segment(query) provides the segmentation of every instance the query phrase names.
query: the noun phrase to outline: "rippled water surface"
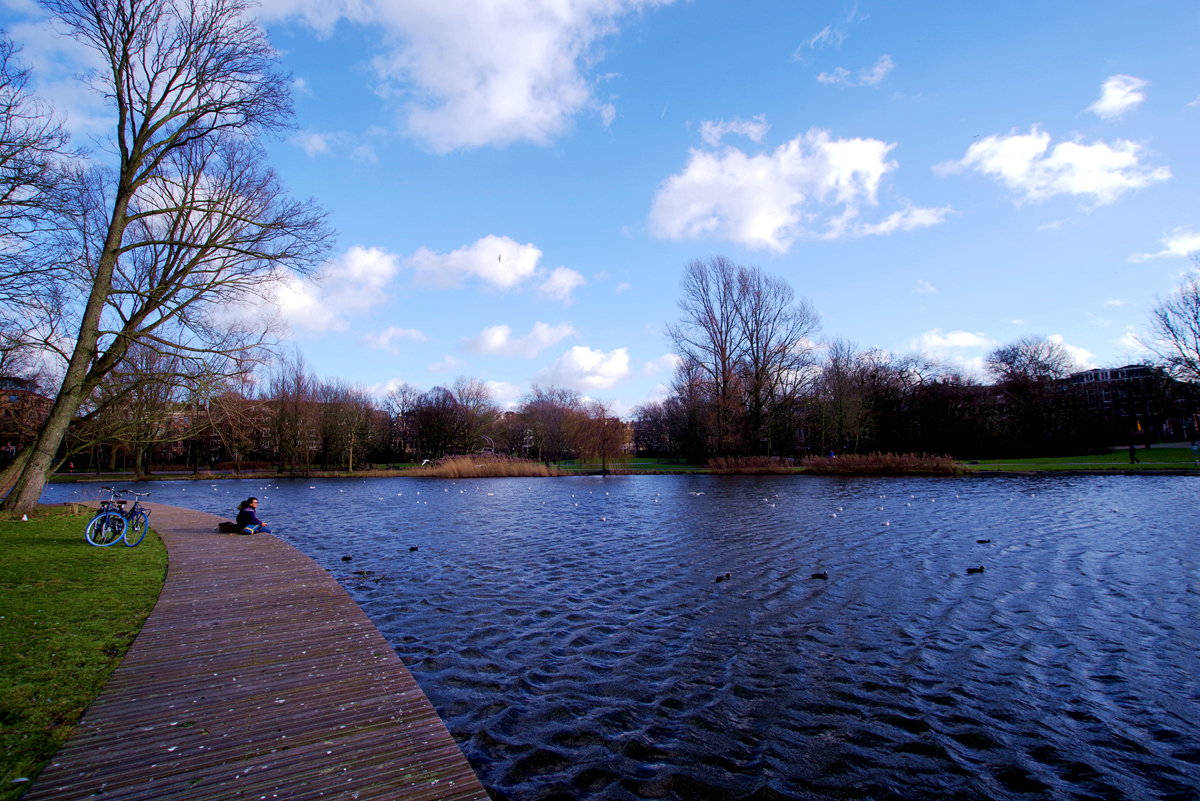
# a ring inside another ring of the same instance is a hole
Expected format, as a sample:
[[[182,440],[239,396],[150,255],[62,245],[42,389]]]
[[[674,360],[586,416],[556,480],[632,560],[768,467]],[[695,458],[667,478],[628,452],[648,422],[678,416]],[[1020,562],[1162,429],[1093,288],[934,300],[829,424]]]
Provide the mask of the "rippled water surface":
[[[336,575],[403,657],[495,799],[1029,799],[1200,799],[1200,524],[1200,481],[1185,477],[1050,477],[970,479],[832,479],[808,477],[641,477],[458,481],[392,479],[154,484],[152,500],[233,515],[238,499],[258,494],[261,518]],[[47,500],[64,501],[95,487],[49,487]]]

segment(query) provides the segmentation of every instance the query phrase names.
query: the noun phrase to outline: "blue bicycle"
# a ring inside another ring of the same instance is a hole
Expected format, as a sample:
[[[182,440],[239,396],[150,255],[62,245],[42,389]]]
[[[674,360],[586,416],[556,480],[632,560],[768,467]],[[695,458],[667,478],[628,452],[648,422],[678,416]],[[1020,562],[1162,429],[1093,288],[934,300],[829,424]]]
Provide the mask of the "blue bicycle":
[[[118,490],[107,486],[100,489],[110,492],[110,499],[100,501],[100,511],[85,527],[85,537],[91,545],[101,547],[109,546],[123,540],[128,547],[135,547],[143,540],[148,528],[148,511],[140,505],[140,497],[146,497],[151,493],[137,493],[130,490]],[[125,508],[126,500],[117,498],[119,494],[131,494],[135,497],[133,506],[126,512]]]

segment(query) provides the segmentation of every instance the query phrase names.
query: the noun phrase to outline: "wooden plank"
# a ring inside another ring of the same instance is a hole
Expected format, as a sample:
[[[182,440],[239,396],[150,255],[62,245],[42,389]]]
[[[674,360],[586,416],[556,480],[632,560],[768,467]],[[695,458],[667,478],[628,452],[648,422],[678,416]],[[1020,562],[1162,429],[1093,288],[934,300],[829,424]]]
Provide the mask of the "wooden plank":
[[[271,535],[229,536],[215,533],[216,516],[158,504],[150,504],[152,525],[167,544],[170,564],[164,590],[140,634],[77,728],[23,798],[27,801],[57,801],[95,797],[122,801],[245,798],[293,799],[352,798],[361,801],[482,801],[488,797],[434,709],[382,635],[331,576],[310,559]]]

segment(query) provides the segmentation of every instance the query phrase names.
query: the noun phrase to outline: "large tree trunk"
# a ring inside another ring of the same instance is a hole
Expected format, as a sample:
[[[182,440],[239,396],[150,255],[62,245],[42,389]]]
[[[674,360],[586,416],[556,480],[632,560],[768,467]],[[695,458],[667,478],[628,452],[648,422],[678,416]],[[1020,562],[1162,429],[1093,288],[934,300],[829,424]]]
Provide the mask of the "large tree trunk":
[[[16,455],[10,464],[0,471],[0,496],[6,494],[14,485],[24,466],[32,452],[32,445],[25,445]]]

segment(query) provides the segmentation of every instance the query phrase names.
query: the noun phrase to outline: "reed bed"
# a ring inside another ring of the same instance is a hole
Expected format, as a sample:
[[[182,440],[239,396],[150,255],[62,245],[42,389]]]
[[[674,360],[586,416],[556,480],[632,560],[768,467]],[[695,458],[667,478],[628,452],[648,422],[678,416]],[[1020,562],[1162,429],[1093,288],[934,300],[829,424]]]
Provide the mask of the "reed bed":
[[[869,454],[846,454],[834,457],[823,457],[811,456],[803,459],[800,465],[809,473],[840,474],[878,474],[962,475],[969,471],[963,465],[952,457],[944,455],[873,453]]]
[[[409,477],[430,477],[460,479],[471,478],[515,477],[553,477],[571,475],[566,471],[548,466],[542,462],[505,456],[475,455],[446,457],[426,466],[406,469],[400,474]]]
[[[791,474],[796,472],[793,465],[777,457],[755,456],[746,457],[716,457],[707,461],[706,466],[712,473],[725,475],[740,474]]]

